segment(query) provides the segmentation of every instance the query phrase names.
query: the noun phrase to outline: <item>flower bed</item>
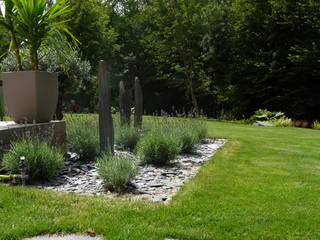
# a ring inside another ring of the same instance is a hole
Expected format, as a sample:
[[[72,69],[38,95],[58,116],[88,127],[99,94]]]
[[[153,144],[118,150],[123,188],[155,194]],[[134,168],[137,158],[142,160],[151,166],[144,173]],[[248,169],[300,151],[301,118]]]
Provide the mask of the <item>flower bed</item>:
[[[99,176],[97,166],[95,162],[89,163],[81,163],[78,159],[77,155],[71,154],[69,160],[65,162],[65,166],[57,178],[49,183],[38,185],[41,188],[50,189],[61,192],[74,193],[93,195],[102,195],[112,197],[121,197],[137,199],[143,199],[150,200],[154,202],[168,202],[188,180],[196,175],[201,166],[207,161],[211,159],[214,154],[224,145],[226,141],[222,139],[213,140],[208,139],[202,143],[195,146],[196,150],[194,154],[190,155],[178,155],[170,166],[160,167],[152,165],[140,166],[138,174],[131,182],[126,192],[120,195],[112,193],[104,188],[103,180]],[[116,151],[116,154],[130,154],[135,157],[132,153],[123,151]]]

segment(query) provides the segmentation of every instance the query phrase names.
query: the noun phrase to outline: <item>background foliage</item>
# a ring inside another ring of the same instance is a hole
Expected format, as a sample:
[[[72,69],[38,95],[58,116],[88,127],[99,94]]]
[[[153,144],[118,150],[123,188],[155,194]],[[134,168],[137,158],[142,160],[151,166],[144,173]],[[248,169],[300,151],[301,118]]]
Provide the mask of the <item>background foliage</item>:
[[[168,112],[175,110],[188,111],[194,108],[202,109],[209,116],[219,118],[238,118],[249,117],[258,109],[268,109],[272,111],[283,111],[289,118],[310,120],[320,118],[320,97],[319,93],[320,61],[320,2],[315,0],[306,1],[300,0],[295,1],[287,0],[278,1],[272,0],[251,1],[247,0],[110,0],[94,0],[82,1],[70,0],[73,7],[72,19],[68,23],[76,38],[80,41],[79,50],[81,58],[91,64],[90,75],[96,75],[96,67],[98,59],[105,59],[112,65],[113,96],[116,101],[118,81],[124,80],[127,87],[132,88],[135,75],[139,77],[144,88],[145,108],[148,114],[158,112],[162,109]],[[96,110],[96,79],[88,77],[88,81],[74,81],[74,98],[78,100],[82,109]],[[0,55],[4,54],[8,46],[2,40],[9,38],[4,31],[0,31]]]

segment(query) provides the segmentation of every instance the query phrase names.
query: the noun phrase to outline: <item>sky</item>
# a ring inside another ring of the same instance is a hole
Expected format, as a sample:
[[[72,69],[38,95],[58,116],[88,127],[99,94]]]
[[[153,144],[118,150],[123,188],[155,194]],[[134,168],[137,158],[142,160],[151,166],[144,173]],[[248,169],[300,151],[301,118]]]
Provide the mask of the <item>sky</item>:
[[[4,10],[4,5],[3,0],[0,0],[0,8],[2,13],[4,13],[5,9]],[[53,0],[54,4],[56,1],[57,0]]]
[[[3,14],[5,13],[5,8],[4,1],[2,0],[0,0],[0,9]]]
[[[0,1],[0,8],[2,13],[4,13],[4,6],[2,1]]]

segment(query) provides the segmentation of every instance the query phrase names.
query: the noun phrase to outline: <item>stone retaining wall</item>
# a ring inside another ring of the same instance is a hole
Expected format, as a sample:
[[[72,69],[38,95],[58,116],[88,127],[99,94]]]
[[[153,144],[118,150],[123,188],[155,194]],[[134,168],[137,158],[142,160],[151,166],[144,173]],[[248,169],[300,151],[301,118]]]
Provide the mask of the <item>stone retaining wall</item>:
[[[52,121],[48,123],[28,124],[17,124],[13,122],[0,122],[0,162],[4,152],[9,149],[11,143],[16,140],[23,137],[27,137],[38,136],[47,139],[49,143],[60,147],[66,150],[66,125],[64,121]]]

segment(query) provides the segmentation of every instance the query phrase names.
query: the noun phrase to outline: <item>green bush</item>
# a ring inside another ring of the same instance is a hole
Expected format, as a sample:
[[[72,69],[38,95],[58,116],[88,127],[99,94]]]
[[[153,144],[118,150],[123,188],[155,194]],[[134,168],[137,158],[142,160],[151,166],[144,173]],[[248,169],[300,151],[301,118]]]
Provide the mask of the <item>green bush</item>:
[[[282,118],[281,116],[281,118],[268,121],[269,122],[272,124],[273,124],[277,127],[292,127],[293,125],[293,123],[291,119],[283,116]]]
[[[116,130],[116,144],[122,146],[127,149],[129,149],[131,150],[135,148],[140,138],[140,133],[138,129],[133,127],[127,126],[123,126]]]
[[[264,110],[260,109],[258,109],[250,119],[251,122],[260,121],[265,121],[277,127],[289,127],[293,126],[293,123],[291,119],[286,117],[284,113],[282,112],[272,112],[265,109]]]
[[[139,142],[137,148],[137,152],[143,164],[165,165],[168,165],[176,156],[181,150],[181,144],[179,138],[175,136],[173,132],[166,131],[160,128],[161,129],[153,129],[142,138]]]
[[[22,139],[12,144],[10,151],[5,154],[3,158],[3,165],[7,171],[11,174],[21,174],[21,167],[20,157],[24,156],[26,160],[25,165],[27,174],[31,180],[49,180],[53,178],[59,171],[64,165],[64,157],[62,152],[58,149],[49,145],[45,142],[41,141],[38,139]]]
[[[315,129],[320,130],[320,122],[319,121],[315,121],[313,124],[313,129]]]
[[[195,148],[196,143],[197,144],[207,137],[207,127],[205,123],[205,122],[199,120],[191,119],[180,119],[179,121],[178,119],[174,125],[175,126],[171,126],[172,130],[176,135],[178,137],[181,144],[181,153],[190,153],[194,152]]]
[[[178,135],[181,145],[181,153],[191,153],[195,151],[195,146],[198,142],[198,139],[196,133],[195,135],[195,131],[188,129],[184,129],[180,128],[178,131]]]
[[[134,159],[128,156],[114,156],[110,154],[105,154],[97,160],[99,174],[103,180],[105,185],[109,190],[114,191],[121,192],[126,189],[129,182],[137,175],[138,169]]]
[[[94,119],[89,116],[87,117],[84,115],[75,115],[73,116],[69,116],[67,122],[68,120],[67,128],[68,142],[70,145],[71,150],[78,154],[79,154],[81,161],[89,161],[94,160],[99,153],[99,137],[97,119]]]
[[[199,142],[207,138],[207,133],[208,131],[206,122],[198,120],[195,120],[195,121],[192,126],[193,131],[197,132],[196,133],[198,142]]]
[[[284,113],[282,112],[273,112],[269,111],[266,109],[259,109],[251,116],[250,120],[254,122],[255,121],[263,121],[274,120],[279,119],[285,117]]]

